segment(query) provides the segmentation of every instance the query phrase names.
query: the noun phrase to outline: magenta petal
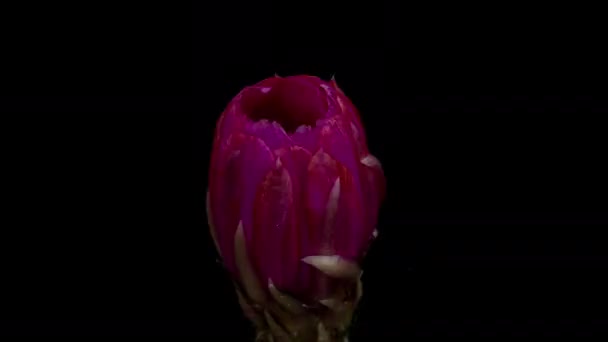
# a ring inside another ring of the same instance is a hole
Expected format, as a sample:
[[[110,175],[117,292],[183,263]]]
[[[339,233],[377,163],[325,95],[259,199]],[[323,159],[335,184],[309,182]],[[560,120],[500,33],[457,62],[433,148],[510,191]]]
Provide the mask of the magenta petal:
[[[278,288],[290,288],[294,285],[298,262],[297,235],[295,224],[295,219],[291,178],[289,174],[279,162],[277,167],[268,173],[261,185],[257,194],[254,207],[254,233],[252,237],[252,255],[255,265],[264,279],[270,278]]]
[[[214,151],[212,165],[214,166],[210,170],[210,183],[209,187],[210,205],[217,240],[225,266],[236,275],[236,268],[234,260],[234,237],[240,218],[240,179],[241,175],[240,162],[241,147],[246,140],[245,136],[241,134],[234,134],[227,140],[225,144],[222,144]]]
[[[307,187],[307,178],[308,174],[307,169],[312,157],[312,155],[306,150],[297,146],[292,146],[292,147],[279,150],[275,153],[280,157],[283,166],[289,173],[291,177],[295,207],[298,217],[302,218],[306,217],[305,202],[305,195]],[[305,220],[299,220],[299,224],[305,225]],[[299,232],[304,233],[309,230],[302,228]],[[302,238],[302,243],[306,242],[306,238]]]
[[[318,255],[331,255],[336,254],[335,245],[336,236],[332,226],[326,226],[327,209],[330,193],[340,175],[339,166],[337,162],[329,155],[320,149],[312,158],[309,164],[308,169],[306,191],[305,200],[306,198],[307,223],[310,228],[306,237],[306,240],[311,242],[303,252],[305,256]],[[320,299],[330,293],[331,289],[331,280],[323,274],[310,266],[311,282],[307,292],[313,294]]]
[[[233,101],[227,108],[217,123],[217,127],[215,139],[217,141],[225,143],[232,134],[238,133],[242,133],[247,122],[247,118],[239,111],[239,105],[237,101]]]
[[[381,203],[384,199],[386,191],[386,182],[380,162],[376,158],[371,155],[369,155],[363,158],[360,166],[362,182],[361,186],[364,196],[364,203],[366,207],[366,220],[367,224],[366,231],[366,235],[371,235],[377,223],[379,210]]]
[[[272,150],[291,145],[291,139],[284,130],[281,125],[276,122],[270,122],[266,120],[256,121],[258,122],[249,121],[246,126],[245,130],[248,134],[259,138],[265,142],[268,147]]]
[[[355,261],[362,246],[367,239],[365,235],[366,222],[361,193],[359,186],[350,170],[322,150],[312,157],[308,170],[307,203],[309,221],[312,226],[317,228],[312,240],[317,243],[312,245],[319,250],[320,254],[335,253]],[[328,218],[328,210],[329,194],[337,179],[339,179],[339,189],[337,207],[332,220]]]
[[[334,235],[332,230],[325,226],[325,218],[329,194],[336,180],[340,177],[340,172],[338,164],[330,155],[320,149],[312,158],[309,164],[308,169],[306,192],[306,205],[308,222],[309,226],[315,228],[309,230],[308,239],[311,243],[310,249],[304,251],[305,254],[312,255],[317,255],[325,253],[333,253]]]
[[[335,90],[335,99],[345,121],[350,123],[356,141],[355,143],[360,151],[359,155],[360,157],[364,156],[368,153],[365,129],[362,123],[361,117],[359,112],[352,102],[342,91],[333,80],[331,82]]]
[[[253,210],[256,194],[266,175],[275,165],[275,159],[271,151],[265,143],[257,137],[247,136],[242,148],[239,162],[240,174],[240,190],[239,197],[241,205],[240,215],[243,222],[243,229],[247,243],[250,245],[252,234],[255,234],[253,226]]]
[[[296,294],[300,294],[304,293],[311,282],[312,270],[308,267],[300,262],[300,259],[306,256],[302,251],[311,250],[311,242],[308,235],[310,231],[313,227],[309,226],[306,220],[305,196],[307,185],[307,168],[312,157],[308,151],[298,146],[293,146],[287,149],[282,149],[276,152],[284,167],[288,172],[291,177],[292,188],[293,192],[293,207],[294,213],[297,218],[294,223],[294,230],[296,234],[296,240],[292,242],[295,247],[291,247],[291,251],[298,254],[293,254],[289,257],[296,257],[296,264],[286,263],[285,267],[291,268],[291,272],[295,272],[297,277],[289,288],[292,293]]]
[[[335,215],[333,227],[334,234],[339,238],[335,240],[334,244],[335,248],[339,255],[349,260],[358,261],[361,251],[366,245],[369,236],[366,230],[367,223],[365,214],[367,209],[363,207],[362,199],[358,188],[359,184],[354,182],[353,176],[342,167],[340,178],[340,198],[339,196],[337,211]]]
[[[365,138],[365,133],[358,127],[354,121],[352,121],[348,124],[350,124],[351,133],[350,135],[352,138],[352,142],[355,149],[356,153],[355,153],[358,158],[362,158],[369,153],[367,147],[364,142]]]
[[[301,147],[312,153],[318,150],[320,146],[319,141],[320,131],[321,127],[319,123],[315,127],[307,126],[303,125],[297,128],[297,130],[291,135],[292,143],[297,146]],[[324,120],[319,120],[320,122]]]
[[[355,184],[359,184],[360,180],[359,175],[359,157],[352,137],[350,124],[341,120],[330,120],[320,129],[320,145],[324,150],[328,154],[334,159],[346,167],[351,174]]]
[[[360,197],[352,176],[347,169],[328,154],[320,150],[312,158],[308,168],[308,180],[306,190],[307,208],[309,225],[316,228],[310,230],[311,249],[305,251],[307,255],[332,255],[336,254],[351,260],[356,260],[358,256],[355,251],[362,249],[359,245],[365,240],[360,235],[364,224]],[[313,279],[311,292],[321,297],[331,292],[336,283],[319,272],[313,272]]]

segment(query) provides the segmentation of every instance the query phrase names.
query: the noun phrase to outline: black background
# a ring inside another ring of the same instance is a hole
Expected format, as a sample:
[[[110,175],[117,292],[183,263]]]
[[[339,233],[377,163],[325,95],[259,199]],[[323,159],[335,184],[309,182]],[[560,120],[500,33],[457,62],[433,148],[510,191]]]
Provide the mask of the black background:
[[[419,336],[510,336],[595,335],[607,332],[606,251],[606,135],[602,119],[608,114],[605,55],[601,54],[601,25],[597,9],[542,7],[449,7],[423,8],[386,2],[360,5],[266,4],[142,3],[106,2],[97,4],[53,3],[2,8],[2,90],[0,106],[3,123],[3,205],[0,334],[191,335],[214,339],[252,340],[253,332],[241,314],[229,280],[218,263],[208,233],[203,205],[213,128],[224,106],[241,88],[272,75],[311,74],[327,79],[333,75],[362,113],[371,151],[383,162],[389,192],[379,222],[380,236],[365,262],[364,297],[352,334],[352,341],[387,340]]]

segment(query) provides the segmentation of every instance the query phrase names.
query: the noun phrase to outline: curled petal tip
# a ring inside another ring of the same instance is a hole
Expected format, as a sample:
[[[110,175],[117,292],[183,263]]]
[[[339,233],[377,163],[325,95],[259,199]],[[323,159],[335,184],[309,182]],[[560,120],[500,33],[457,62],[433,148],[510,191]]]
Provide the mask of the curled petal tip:
[[[360,162],[365,165],[369,167],[372,167],[381,168],[381,164],[379,160],[377,158],[370,154],[368,154],[368,155],[361,159]]]
[[[330,256],[309,256],[302,259],[302,261],[316,268],[320,271],[329,276],[334,278],[351,279],[358,277],[360,273],[360,267],[355,263],[347,260],[337,255],[332,255]]]
[[[320,303],[324,306],[331,309],[335,309],[338,305],[338,301],[336,299],[332,298],[328,298],[328,299],[319,300]]]

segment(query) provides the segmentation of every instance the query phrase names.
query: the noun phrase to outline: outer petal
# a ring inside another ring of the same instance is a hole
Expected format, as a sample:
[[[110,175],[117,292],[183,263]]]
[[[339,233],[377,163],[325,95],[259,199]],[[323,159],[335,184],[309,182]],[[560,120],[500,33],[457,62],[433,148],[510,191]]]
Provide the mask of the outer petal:
[[[352,183],[354,187],[352,195],[360,197],[363,195],[359,188],[360,181],[360,158],[358,155],[357,149],[351,133],[350,122],[346,122],[339,118],[332,120],[328,120],[326,124],[321,128],[319,137],[320,141],[320,145],[324,151],[346,168],[352,178]]]
[[[297,264],[299,254],[296,227],[296,216],[294,212],[292,183],[290,175],[278,159],[275,170],[269,172],[262,183],[256,196],[254,208],[254,233],[251,238],[254,263],[265,281],[270,278],[279,288],[289,288],[294,284],[296,271],[292,266]]]
[[[318,120],[316,126],[314,127],[302,125],[291,135],[292,143],[297,146],[301,147],[305,149],[311,153],[313,153],[319,149],[319,139],[322,123],[325,120]]]
[[[365,136],[365,129],[361,121],[361,116],[357,108],[338,86],[335,80],[331,80],[330,83],[333,87],[334,91],[334,95],[339,106],[344,116],[348,118],[348,121],[352,122],[352,129],[357,142],[357,145],[361,150],[360,156],[363,156],[367,154],[367,140]]]
[[[298,236],[294,243],[293,252],[298,251],[297,259],[293,265],[291,262],[284,264],[291,270],[288,271],[297,274],[297,278],[289,285],[289,290],[294,294],[303,294],[306,290],[311,281],[312,271],[307,265],[303,265],[298,261],[305,256],[303,251],[311,249],[308,235],[311,228],[306,219],[305,193],[307,185],[307,168],[312,156],[307,150],[297,146],[279,150],[276,153],[280,158],[284,168],[286,169],[291,177],[291,181],[293,194],[293,209],[297,218],[294,223],[294,230]]]
[[[209,177],[210,181],[209,188],[210,208],[214,222],[215,234],[217,238],[218,245],[226,267],[235,275],[236,270],[234,260],[234,237],[240,218],[240,183],[241,171],[240,166],[241,150],[244,144],[247,140],[243,134],[233,134],[225,141],[219,142],[217,147],[214,149]]]
[[[293,133],[291,137],[294,145],[300,146],[313,153],[317,151],[320,147],[320,140],[322,131],[324,127],[335,125],[336,121],[344,121],[345,119],[340,117],[340,112],[338,108],[336,111],[337,106],[334,99],[330,97],[327,97],[329,110],[328,117],[317,120],[314,126],[301,126]],[[344,134],[350,134],[350,130],[345,130]]]
[[[246,135],[246,139],[241,150],[241,155],[239,161],[240,177],[239,182],[240,187],[239,191],[240,207],[240,216],[243,222],[244,233],[248,246],[251,246],[251,238],[255,233],[253,225],[253,218],[254,204],[257,192],[268,172],[272,170],[275,166],[275,158],[268,146],[259,138]]]
[[[335,90],[335,94],[336,100],[345,116],[349,118],[347,119],[352,122],[358,132],[360,143],[365,149],[367,145],[364,127],[361,120],[360,114],[357,109],[352,102],[344,93],[338,86],[335,79],[330,81],[330,82]]]
[[[210,171],[210,205],[214,220],[216,237],[226,266],[233,274],[237,274],[234,259],[234,237],[239,221],[242,220],[245,237],[248,242],[251,238],[253,222],[253,204],[257,189],[266,174],[274,165],[273,155],[266,145],[258,138],[237,133],[232,135],[225,141],[219,142],[212,159],[212,167]]]
[[[270,122],[267,120],[261,120],[256,122],[250,121],[245,125],[245,130],[248,134],[259,138],[264,141],[271,150],[279,149],[279,148],[291,145],[291,139],[278,122]]]
[[[354,177],[342,167],[340,178],[340,193],[337,205],[335,216],[333,220],[333,228],[335,235],[339,238],[334,241],[334,247],[338,255],[348,260],[355,261],[359,261],[362,253],[361,252],[367,244],[370,235],[367,233],[366,214],[369,208],[364,208],[359,188],[360,184],[355,182]]]
[[[336,199],[336,191],[339,199],[340,175],[344,169],[328,154],[320,149],[312,158],[307,169],[308,170],[306,192],[306,201],[307,221],[309,228],[306,238],[310,243],[303,251],[305,256],[320,255],[331,255],[336,254],[336,240],[340,237],[336,236],[333,224],[337,204],[335,200],[330,200],[330,197]],[[331,292],[332,288],[331,278],[310,267],[311,277],[308,292],[315,295],[317,300],[323,298]]]
[[[366,145],[365,144],[365,132],[362,131],[362,128],[360,128],[356,125],[355,121],[350,121],[349,123],[351,131],[350,137],[355,148],[356,154],[358,157],[362,157],[369,153]]]
[[[307,182],[306,189],[306,198],[307,221],[310,228],[306,237],[311,243],[304,252],[307,255],[329,255],[335,253],[333,244],[335,237],[332,227],[326,227],[325,222],[328,199],[335,182],[339,179],[341,171],[340,165],[328,154],[320,149],[312,158],[308,166]]]
[[[363,194],[362,211],[364,214],[362,233],[361,234],[362,238],[367,238],[367,243],[363,244],[357,244],[357,249],[356,254],[361,258],[366,254],[371,244],[375,239],[378,233],[376,229],[378,222],[378,217],[381,205],[386,195],[386,180],[380,162],[373,155],[369,154],[361,159],[360,170],[361,182],[360,187]]]
[[[247,119],[241,112],[239,108],[239,96],[237,96],[227,107],[218,121],[216,126],[215,139],[216,143],[225,143],[232,134],[238,133],[242,133],[244,129]]]

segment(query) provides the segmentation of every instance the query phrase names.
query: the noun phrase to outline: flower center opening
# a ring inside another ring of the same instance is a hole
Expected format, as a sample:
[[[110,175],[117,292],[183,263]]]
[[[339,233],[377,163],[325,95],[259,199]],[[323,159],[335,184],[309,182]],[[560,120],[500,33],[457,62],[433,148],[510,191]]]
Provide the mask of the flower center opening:
[[[250,119],[257,121],[265,119],[269,121],[274,121],[280,124],[287,133],[294,133],[299,126],[306,125],[314,127],[317,120],[323,117],[327,110],[326,95],[320,88],[309,81],[295,76],[296,77],[276,78],[269,83],[267,88],[262,87],[244,94],[243,101],[243,109]]]

